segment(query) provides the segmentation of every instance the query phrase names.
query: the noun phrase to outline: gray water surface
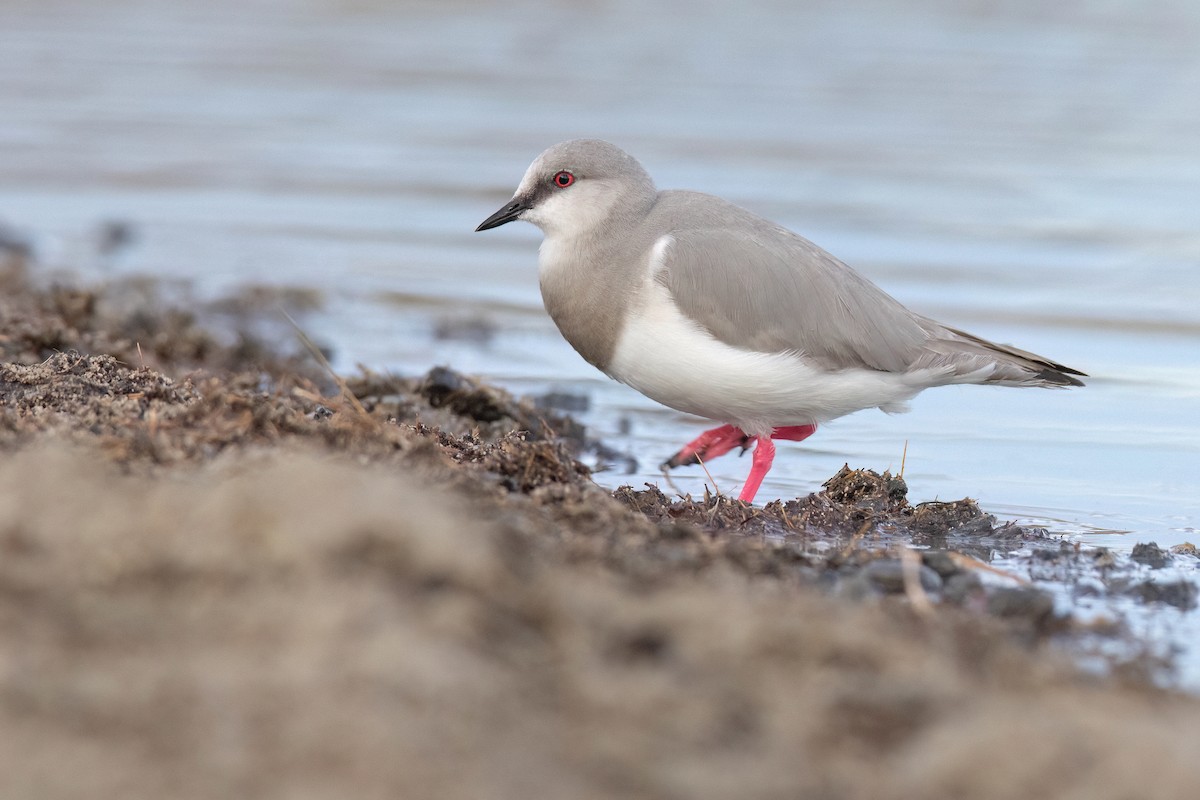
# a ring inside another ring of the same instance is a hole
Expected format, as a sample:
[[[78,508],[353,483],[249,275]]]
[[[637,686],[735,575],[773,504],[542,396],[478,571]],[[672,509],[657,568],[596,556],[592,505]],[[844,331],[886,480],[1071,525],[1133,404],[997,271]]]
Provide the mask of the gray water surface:
[[[1200,101],[1200,5],[1185,3],[899,2],[694,4],[523,2],[162,2],[114,1],[9,3],[0,8],[0,221],[32,237],[44,263],[105,274],[146,272],[194,281],[213,295],[252,282],[319,288],[329,301],[309,333],[335,346],[338,366],[418,372],[444,362],[526,392],[558,387],[590,396],[586,422],[612,445],[636,456],[638,470],[597,475],[607,484],[662,482],[655,465],[705,426],[603,378],[564,344],[542,310],[536,284],[537,230],[518,224],[477,236],[472,228],[508,198],[530,160],[547,145],[574,136],[608,137],[639,157],[661,185],[717,193],[795,229],[858,268],[911,308],[981,335],[1038,352],[1092,374],[1087,389],[1065,392],[958,387],[926,392],[906,416],[864,412],[832,423],[803,445],[783,445],[759,499],[808,493],[843,464],[905,470],[913,500],[975,496],[993,513],[1039,523],[1087,542],[1125,548],[1150,539],[1166,546],[1196,539],[1200,520]],[[119,254],[97,256],[97,230],[108,219],[130,222],[138,238]],[[727,457],[708,466],[720,490],[736,492],[749,461]],[[488,340],[435,338],[446,320],[494,329]],[[679,490],[700,494],[708,478],[696,468],[674,474]]]

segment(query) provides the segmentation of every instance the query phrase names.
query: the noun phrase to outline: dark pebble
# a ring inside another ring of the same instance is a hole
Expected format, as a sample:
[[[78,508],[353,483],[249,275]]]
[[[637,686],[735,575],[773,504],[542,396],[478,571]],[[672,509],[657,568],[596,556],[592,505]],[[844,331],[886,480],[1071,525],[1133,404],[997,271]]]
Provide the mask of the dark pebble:
[[[877,588],[888,593],[897,593],[905,591],[904,576],[904,564],[898,559],[878,559],[868,564],[864,571],[865,577]],[[919,577],[922,588],[930,592],[936,592],[941,590],[943,582],[939,574],[929,567],[922,565],[919,570]]]
[[[433,336],[436,340],[449,341],[462,341],[479,345],[486,345],[493,340],[497,332],[497,327],[495,323],[485,318],[479,317],[459,317],[442,317],[435,322],[433,329]]]
[[[1146,565],[1153,569],[1159,569],[1167,565],[1169,558],[1168,553],[1153,542],[1136,544],[1133,548],[1130,558],[1134,561]]]
[[[951,557],[948,551],[942,550],[930,550],[922,553],[922,558],[924,565],[932,569],[943,579],[945,579],[962,571]]]
[[[546,409],[574,413],[580,413],[588,411],[590,407],[590,398],[587,394],[563,392],[548,392],[538,396],[534,400],[536,407],[540,409]]]
[[[433,407],[445,406],[461,416],[468,417],[481,422],[494,422],[507,417],[516,418],[517,412],[495,393],[478,386],[465,376],[451,369],[443,367],[436,367],[430,370],[420,388],[422,393]]]
[[[1036,624],[1053,614],[1054,606],[1053,598],[1045,592],[1034,588],[1023,587],[1021,588],[1003,588],[994,590],[989,594],[987,607],[990,614],[1005,619],[1021,618],[1028,619]]]
[[[102,224],[99,232],[98,247],[99,252],[104,255],[110,255],[132,244],[137,239],[137,232],[132,223],[118,220],[111,220]]]
[[[1184,610],[1191,610],[1197,606],[1197,590],[1195,585],[1183,580],[1169,583],[1157,583],[1153,581],[1146,581],[1132,587],[1128,593],[1146,602],[1160,602]]]
[[[981,596],[984,591],[982,582],[977,573],[964,571],[949,577],[945,580],[942,596],[944,601],[955,606],[964,606],[974,599]]]
[[[1034,548],[1032,551],[1032,559],[1041,561],[1054,562],[1060,559],[1064,554],[1062,549],[1040,548]]]
[[[462,390],[468,385],[465,376],[447,367],[438,366],[431,369],[426,376],[424,387],[428,393],[443,395]]]

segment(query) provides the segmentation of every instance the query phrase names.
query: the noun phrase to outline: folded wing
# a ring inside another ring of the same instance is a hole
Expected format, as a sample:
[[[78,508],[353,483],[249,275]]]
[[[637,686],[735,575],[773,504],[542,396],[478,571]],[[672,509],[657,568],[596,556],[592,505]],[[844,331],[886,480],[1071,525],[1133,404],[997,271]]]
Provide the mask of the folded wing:
[[[1083,385],[1070,375],[1084,374],[1029,352],[990,342],[915,314],[839,260],[802,237],[743,212],[757,224],[733,227],[674,230],[661,248],[661,263],[655,278],[669,289],[684,314],[728,345],[764,352],[794,352],[827,369],[861,368],[891,372],[907,372],[926,369],[944,372],[945,383],[961,382],[1053,386]]]

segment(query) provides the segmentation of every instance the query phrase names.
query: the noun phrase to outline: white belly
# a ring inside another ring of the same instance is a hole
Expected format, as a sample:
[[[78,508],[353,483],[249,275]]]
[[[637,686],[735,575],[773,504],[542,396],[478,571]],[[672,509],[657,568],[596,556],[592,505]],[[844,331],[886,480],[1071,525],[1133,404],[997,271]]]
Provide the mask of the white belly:
[[[725,345],[679,312],[665,287],[649,279],[638,294],[640,301],[627,319],[608,370],[609,375],[663,404],[686,413],[733,424],[752,435],[767,434],[772,427],[820,423],[866,408],[880,407],[889,412],[904,410],[904,402],[926,387],[946,382],[943,370],[929,370],[900,374],[853,368],[831,372],[811,364],[795,353],[760,353]]]

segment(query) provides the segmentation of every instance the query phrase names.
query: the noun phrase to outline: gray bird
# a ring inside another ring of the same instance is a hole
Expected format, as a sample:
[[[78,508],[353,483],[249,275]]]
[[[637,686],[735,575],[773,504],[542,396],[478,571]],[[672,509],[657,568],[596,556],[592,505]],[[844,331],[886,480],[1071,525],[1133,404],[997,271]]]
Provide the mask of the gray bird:
[[[609,142],[583,139],[556,144],[534,159],[511,201],[478,226],[480,232],[520,219],[537,225],[545,235],[539,251],[539,280],[545,307],[568,342],[593,366],[666,406],[725,424],[706,432],[663,463],[669,468],[706,460],[754,443],[753,465],[738,499],[751,503],[774,458],[773,439],[802,441],[821,423],[872,406],[891,413],[907,410],[906,402],[925,388],[953,384],[1057,387],[1082,386],[1082,372],[1009,345],[995,344],[912,312],[835,257],[803,237],[717,197],[692,191],[659,191],[638,161]]]

